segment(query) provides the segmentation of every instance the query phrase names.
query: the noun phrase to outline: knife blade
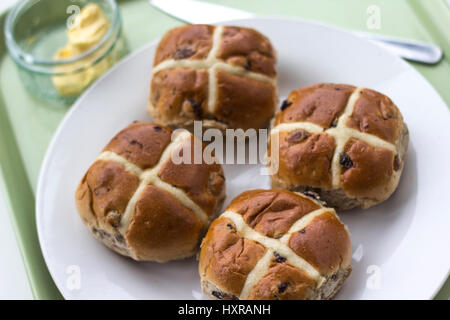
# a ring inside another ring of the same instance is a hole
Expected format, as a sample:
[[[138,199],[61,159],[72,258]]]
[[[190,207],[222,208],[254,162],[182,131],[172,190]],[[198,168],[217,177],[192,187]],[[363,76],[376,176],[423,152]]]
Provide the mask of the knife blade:
[[[149,0],[151,5],[165,13],[181,21],[192,24],[212,24],[229,20],[248,19],[256,17],[256,15],[242,10],[227,7],[215,4],[203,2],[195,0]],[[363,32],[352,32],[352,33],[376,43],[382,46],[393,53],[407,60],[428,64],[435,64],[441,61],[443,54],[441,48],[433,44],[412,40],[398,38],[382,35]]]
[[[254,14],[244,11],[219,5],[193,0],[149,0],[150,4],[165,13],[177,19],[190,24],[211,24],[228,20],[247,19],[256,17]]]

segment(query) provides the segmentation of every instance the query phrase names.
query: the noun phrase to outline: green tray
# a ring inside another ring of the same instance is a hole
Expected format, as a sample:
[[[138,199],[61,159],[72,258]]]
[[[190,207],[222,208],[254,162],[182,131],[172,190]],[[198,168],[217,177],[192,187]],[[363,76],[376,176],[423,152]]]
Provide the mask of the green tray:
[[[35,194],[39,170],[48,144],[53,134],[69,107],[63,105],[51,106],[29,95],[20,83],[15,65],[9,57],[5,47],[3,29],[0,36],[0,187],[4,191],[5,199],[34,297],[38,299],[53,299],[61,297],[50,276],[40,250],[35,223]],[[413,39],[434,42],[442,47],[446,55],[444,60],[438,66],[412,65],[429,80],[446,102],[450,106],[450,30],[448,24],[450,20],[450,10],[443,0],[314,0],[276,0],[243,1],[239,0],[221,0],[213,2],[266,15],[291,16],[320,21],[348,29],[374,32]],[[132,51],[162,35],[166,30],[181,23],[153,8],[144,0],[119,0],[124,25],[123,30]],[[368,30],[366,26],[368,16],[367,8],[374,5],[380,8],[381,26],[380,30]],[[442,299],[450,299],[450,281],[447,282],[435,298]],[[0,16],[0,26],[3,28],[6,12]]]

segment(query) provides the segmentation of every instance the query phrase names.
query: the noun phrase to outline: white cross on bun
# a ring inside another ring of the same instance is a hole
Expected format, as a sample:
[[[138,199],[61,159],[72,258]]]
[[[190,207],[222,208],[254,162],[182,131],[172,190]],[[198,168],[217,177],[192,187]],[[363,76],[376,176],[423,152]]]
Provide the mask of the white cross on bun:
[[[251,190],[241,194],[234,199],[227,208],[211,225],[207,234],[202,242],[200,255],[199,270],[203,292],[212,298],[221,299],[281,299],[329,299],[335,295],[351,271],[351,245],[349,233],[345,225],[341,222],[333,209],[324,207],[317,201],[305,195],[284,190]]]
[[[136,122],[125,128],[111,140],[84,175],[76,191],[75,200],[80,217],[96,238],[115,251],[136,260],[164,262],[191,256],[197,252],[200,238],[220,209],[225,197],[225,180],[222,168],[219,164],[174,164],[171,154],[194,150],[194,136],[186,131],[176,134],[172,139],[172,132],[169,128],[145,122]]]
[[[261,128],[267,126],[273,114],[278,100],[275,68],[276,54],[269,40],[259,32],[249,28],[228,26],[188,25],[175,28],[167,32],[160,42],[155,53],[148,107],[148,112],[155,121],[171,127],[191,128],[194,120],[203,120],[203,127],[213,127],[223,130],[227,128]]]
[[[404,165],[404,160],[409,138],[408,129],[398,108],[388,97],[378,92],[348,85],[320,83],[292,91],[275,116],[272,125],[269,146],[269,156],[271,161],[278,161],[279,165],[278,171],[271,177],[272,187],[303,192],[314,192],[330,206],[339,211],[357,207],[368,208],[389,198],[397,187]],[[271,142],[278,135],[279,153],[270,154]]]

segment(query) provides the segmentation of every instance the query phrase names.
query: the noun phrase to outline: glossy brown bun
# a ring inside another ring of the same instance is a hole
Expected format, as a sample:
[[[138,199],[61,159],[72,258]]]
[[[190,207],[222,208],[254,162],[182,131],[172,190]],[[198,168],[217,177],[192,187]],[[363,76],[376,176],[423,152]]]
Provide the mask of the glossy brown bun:
[[[269,40],[257,31],[248,28],[227,26],[193,25],[186,25],[169,30],[159,44],[155,54],[152,80],[147,113],[157,122],[172,127],[192,128],[194,120],[203,120],[204,127],[213,127],[223,130],[227,128],[259,128],[267,126],[273,114],[278,100],[275,68],[276,54]]]
[[[220,210],[225,196],[225,181],[222,167],[218,164],[175,164],[172,160],[171,153],[194,150],[194,137],[186,131],[172,135],[172,131],[168,128],[150,123],[138,122],[130,125],[115,136],[104,149],[85,174],[76,190],[75,199],[80,217],[96,238],[114,251],[137,260],[164,262],[191,256],[197,252],[199,240],[214,217]]]
[[[404,160],[409,138],[408,129],[398,108],[387,96],[373,90],[358,88],[349,85],[320,83],[292,91],[277,113],[272,124],[271,136],[269,144],[269,157],[274,164],[277,160],[277,154],[270,154],[271,144],[275,134],[279,134],[278,172],[271,176],[272,187],[302,192],[307,191],[315,193],[330,206],[338,210],[344,210],[356,207],[368,208],[389,198],[397,187],[404,165]]]
[[[224,213],[212,223],[207,234],[202,242],[200,256],[199,270],[203,292],[211,297],[219,299],[329,299],[337,292],[351,271],[351,242],[346,226],[342,224],[333,209],[324,207],[317,201],[305,195],[284,190],[252,190],[241,194],[233,200]]]

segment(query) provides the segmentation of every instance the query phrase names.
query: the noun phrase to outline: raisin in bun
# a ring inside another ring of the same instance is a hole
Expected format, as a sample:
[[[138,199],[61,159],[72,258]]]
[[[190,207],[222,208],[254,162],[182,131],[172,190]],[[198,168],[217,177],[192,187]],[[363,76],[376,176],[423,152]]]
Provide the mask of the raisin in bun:
[[[368,208],[389,198],[397,187],[404,165],[404,160],[409,138],[408,130],[400,112],[396,106],[387,96],[375,91],[342,84],[325,84],[321,83],[309,86],[293,91],[276,114],[272,125],[269,146],[269,158],[275,168],[274,161],[279,163],[278,171],[271,176],[272,187],[297,191],[305,191],[314,192],[330,206],[338,210],[350,209],[355,207]],[[270,154],[274,137],[278,135],[279,153]]]
[[[277,93],[275,64],[276,58],[275,52],[269,40],[257,31],[248,28],[228,26],[188,25],[175,28],[167,32],[159,44],[155,53],[148,107],[148,113],[157,122],[172,127],[192,128],[194,120],[203,120],[203,127],[213,127],[223,130],[227,128],[259,128],[267,126],[274,112],[278,99]]]
[[[202,242],[200,256],[199,270],[203,292],[212,298],[225,299],[329,299],[335,295],[351,271],[351,243],[347,228],[339,219],[333,209],[324,207],[317,201],[305,195],[284,190],[251,190],[241,194],[232,201],[224,213],[212,223],[207,234]]]
[[[225,196],[224,176],[222,168],[219,164],[174,164],[172,155],[194,150],[194,137],[187,131],[174,133],[168,128],[150,123],[136,122],[125,128],[110,141],[87,171],[77,188],[75,196],[78,212],[84,223],[96,238],[114,251],[137,260],[164,262],[191,256],[196,253],[200,238],[206,230],[211,220],[220,210]]]

